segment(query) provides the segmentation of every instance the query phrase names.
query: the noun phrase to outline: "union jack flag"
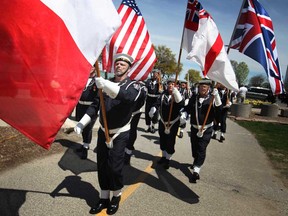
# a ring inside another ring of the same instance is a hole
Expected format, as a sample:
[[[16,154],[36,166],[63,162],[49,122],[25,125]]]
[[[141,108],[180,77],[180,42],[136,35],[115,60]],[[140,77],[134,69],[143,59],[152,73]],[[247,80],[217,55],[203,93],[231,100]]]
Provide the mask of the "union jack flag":
[[[189,0],[187,6],[185,20],[185,25],[184,23],[185,28],[189,29],[196,32],[198,29],[199,23],[199,19],[201,18],[208,17],[209,15],[203,8],[201,4],[196,0]]]
[[[136,4],[135,0],[123,0],[118,9],[118,12],[122,20],[122,24],[115,33],[108,44],[107,44],[102,53],[102,62],[103,70],[107,72],[114,72],[113,61],[113,56],[117,53],[124,53],[129,55],[134,58],[134,62],[128,74],[131,79],[140,80],[145,80],[150,72],[153,68],[156,61],[156,56],[153,45],[151,42],[149,34],[143,17],[139,9]]]
[[[263,66],[266,72],[272,90],[275,95],[280,94],[284,92],[282,76],[281,75],[279,64],[275,38],[272,21],[268,14],[261,4],[256,0],[245,0],[239,19],[238,23],[236,23],[235,33],[232,36],[230,48],[237,49],[242,53],[253,59],[259,63]]]

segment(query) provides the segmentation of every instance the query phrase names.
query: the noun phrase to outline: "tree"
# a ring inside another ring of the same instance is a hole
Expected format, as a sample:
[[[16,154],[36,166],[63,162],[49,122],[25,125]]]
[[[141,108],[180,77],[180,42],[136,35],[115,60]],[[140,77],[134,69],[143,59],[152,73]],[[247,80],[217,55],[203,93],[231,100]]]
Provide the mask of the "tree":
[[[201,77],[200,73],[201,72],[193,69],[189,69],[186,75],[185,76],[185,80],[188,80],[188,73],[189,75],[189,83],[195,84],[196,83],[203,78]]]
[[[169,47],[168,49],[165,45],[160,45],[155,47],[154,46],[157,59],[157,61],[155,64],[154,68],[156,69],[160,69],[162,73],[163,79],[165,75],[168,79],[171,75],[176,75],[177,67],[177,62],[175,57],[175,53],[174,55]],[[183,66],[180,62],[178,75],[180,75]]]
[[[258,75],[251,77],[249,83],[250,86],[260,87],[263,86],[264,81],[266,80],[264,76],[262,75]]]
[[[237,63],[239,62],[232,60],[231,59],[231,63],[234,70],[236,76],[236,80],[237,80],[239,86],[243,85],[247,82],[247,78],[249,73],[249,69],[247,64],[244,62]]]

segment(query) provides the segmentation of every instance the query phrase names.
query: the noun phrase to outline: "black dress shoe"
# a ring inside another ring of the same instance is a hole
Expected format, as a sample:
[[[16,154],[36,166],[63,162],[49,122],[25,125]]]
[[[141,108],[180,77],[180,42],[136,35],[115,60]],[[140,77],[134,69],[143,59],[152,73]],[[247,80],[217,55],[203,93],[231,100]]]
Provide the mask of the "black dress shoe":
[[[170,161],[167,159],[165,159],[165,161],[163,165],[164,169],[169,169],[170,165]]]
[[[218,141],[222,142],[226,139],[225,138],[224,136],[220,136],[220,140]]]
[[[100,199],[96,205],[96,206],[91,208],[89,212],[91,214],[96,214],[100,212],[104,209],[109,207],[110,200],[108,199]]]
[[[216,134],[215,134],[210,138],[215,139],[216,139]]]
[[[151,127],[148,127],[146,131],[147,132],[151,132]]]
[[[165,163],[166,159],[165,157],[161,157],[159,161],[158,160],[157,164],[161,164]]]
[[[155,129],[152,125],[151,129],[151,133],[154,134],[156,130]]]
[[[124,165],[130,165],[131,155],[130,155],[126,153],[125,152],[124,161]]]
[[[180,131],[179,138],[183,138],[183,133],[184,132]]]
[[[116,197],[114,196],[113,196],[108,207],[106,212],[108,215],[112,215],[116,213],[119,207],[120,199],[121,201],[121,196]]]
[[[81,155],[81,159],[87,159],[88,153],[88,148],[83,147],[83,149]]]
[[[196,172],[193,172],[192,176],[190,180],[191,183],[196,183],[196,181],[200,179],[200,175]]]

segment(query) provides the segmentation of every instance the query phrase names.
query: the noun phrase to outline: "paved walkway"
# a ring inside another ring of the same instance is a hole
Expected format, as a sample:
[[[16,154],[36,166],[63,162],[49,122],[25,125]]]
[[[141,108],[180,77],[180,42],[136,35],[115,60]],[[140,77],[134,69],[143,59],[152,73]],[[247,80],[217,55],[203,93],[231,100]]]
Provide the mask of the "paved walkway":
[[[251,133],[239,126],[235,122],[228,120],[228,129],[225,142],[221,143],[216,140],[212,140],[208,147],[206,162],[200,173],[202,179],[196,184],[190,183],[191,171],[189,167],[192,161],[188,127],[182,139],[177,138],[176,152],[173,157],[170,169],[165,171],[154,162],[160,157],[158,134],[145,133],[146,126],[142,117],[139,126],[138,138],[135,146],[136,150],[131,162],[133,166],[124,168],[125,183],[120,208],[116,215],[122,216],[149,215],[161,216],[174,215],[224,216],[263,215],[279,216],[288,215],[288,189],[283,186],[281,180],[277,177],[278,173],[273,169],[265,154]],[[0,177],[0,215],[19,215],[23,216],[40,215],[54,216],[89,215],[89,210],[97,201],[99,197],[99,189],[97,175],[96,157],[93,151],[96,140],[96,132],[87,160],[81,160],[75,151],[80,144],[72,140],[74,133],[68,134],[66,139],[56,141],[53,145],[61,145],[66,149],[65,154],[61,153],[36,160],[2,173]],[[98,215],[105,215],[104,211]]]

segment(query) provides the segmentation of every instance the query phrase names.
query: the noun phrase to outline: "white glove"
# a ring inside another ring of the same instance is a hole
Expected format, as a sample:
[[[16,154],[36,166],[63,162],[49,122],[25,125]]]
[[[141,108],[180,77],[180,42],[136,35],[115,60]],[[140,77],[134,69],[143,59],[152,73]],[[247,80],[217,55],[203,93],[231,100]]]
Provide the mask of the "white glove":
[[[81,134],[83,130],[91,121],[91,117],[87,114],[85,114],[77,124],[74,128],[74,131],[79,135]]]
[[[229,108],[232,104],[233,103],[229,101],[223,108]]]
[[[187,112],[182,112],[180,118],[180,125],[182,125],[186,123],[187,116]]]
[[[219,94],[218,89],[216,88],[214,88],[212,92],[212,96],[213,94],[214,96],[218,94]]]
[[[155,112],[156,112],[156,108],[155,107],[151,107],[151,108],[148,114],[149,114],[149,117],[152,118],[153,117]]]
[[[104,78],[100,77],[95,77],[95,82],[98,89],[103,89],[105,85],[105,81],[106,81]]]
[[[108,94],[107,95],[113,99],[115,99],[117,96],[120,90],[120,86],[117,85],[119,84],[109,81],[110,80],[106,80],[101,77],[97,77],[96,76],[95,81],[97,88],[102,89],[103,89],[104,92]]]
[[[217,88],[214,88],[212,94],[213,96],[214,94],[214,100],[216,107],[217,107],[221,105],[222,105],[221,99],[218,91]]]
[[[185,105],[186,107],[189,103],[189,99],[185,99],[184,107]]]
[[[178,89],[177,88],[173,88],[172,93],[172,94],[174,97],[175,102],[178,103],[182,101],[182,97]]]

